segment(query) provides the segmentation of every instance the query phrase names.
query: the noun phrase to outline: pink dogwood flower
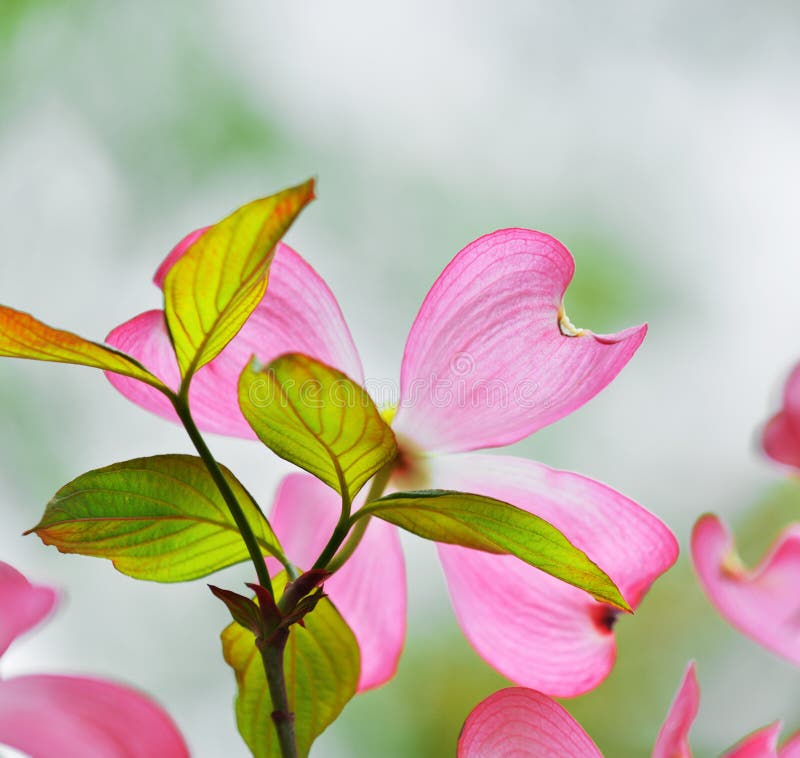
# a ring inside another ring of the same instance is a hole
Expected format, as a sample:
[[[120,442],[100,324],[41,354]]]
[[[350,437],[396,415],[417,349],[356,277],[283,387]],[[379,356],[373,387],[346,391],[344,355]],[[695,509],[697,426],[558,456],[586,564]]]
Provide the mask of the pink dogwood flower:
[[[37,757],[84,758],[97,755],[106,758],[188,758],[189,754],[183,739],[169,716],[149,698],[127,687],[99,679],[81,677],[37,674],[0,679],[0,743]],[[49,615],[57,602],[57,593],[51,588],[32,584],[20,573],[8,564],[0,562],[0,655],[4,654],[11,643]]]
[[[674,563],[678,550],[674,536],[660,520],[621,494],[591,479],[520,458],[476,454],[472,451],[511,444],[573,412],[610,383],[642,343],[646,325],[603,336],[572,326],[561,304],[574,270],[572,255],[555,239],[537,231],[510,228],[480,238],[461,251],[433,284],[410,331],[403,356],[398,403],[392,424],[400,447],[390,487],[397,489],[439,488],[468,491],[504,500],[541,516],[560,529],[611,577],[634,609],[653,581]],[[577,695],[594,687],[609,673],[615,658],[614,609],[516,559],[442,544],[438,548],[456,615],[468,639],[484,659],[513,681],[559,696]],[[196,373],[190,392],[190,405],[201,430],[254,439],[237,403],[238,376],[254,354],[264,364],[287,352],[305,353],[364,384],[363,367],[338,304],[323,280],[295,251],[281,243],[272,263],[267,294],[239,333],[216,359]],[[405,634],[405,576],[397,529],[374,518],[353,557],[325,587],[357,636],[362,652],[361,690],[378,685],[393,676]],[[272,516],[276,531],[299,566],[313,559],[307,545],[318,545],[321,531],[334,521],[340,505],[335,493],[301,474],[283,482]],[[113,330],[108,343],[135,357],[173,388],[180,380],[162,311],[148,311]],[[107,375],[116,388],[139,405],[174,421],[174,412],[164,397],[142,384],[117,375]],[[160,286],[168,269],[203,232],[199,230],[180,242],[159,269],[154,280]]]
[[[800,470],[800,363],[791,371],[784,388],[782,409],[768,421],[763,431],[762,444],[765,453],[776,461]]]
[[[743,565],[736,550],[732,533],[718,517],[709,514],[700,518],[694,527],[691,542],[692,559],[702,588],[723,618],[746,635],[770,650],[795,664],[800,665],[800,544],[800,524],[792,524],[781,533],[768,553],[756,568],[748,569]]]
[[[498,691],[480,703],[468,716],[459,738],[457,758],[584,758],[604,758],[597,746],[565,708],[544,694],[525,688],[513,687]],[[689,732],[699,709],[700,693],[694,663],[690,663],[657,738],[650,758],[692,758],[689,742]],[[793,735],[782,747],[777,748],[781,724],[776,722],[749,735],[723,754],[721,758],[800,758],[800,732]]]

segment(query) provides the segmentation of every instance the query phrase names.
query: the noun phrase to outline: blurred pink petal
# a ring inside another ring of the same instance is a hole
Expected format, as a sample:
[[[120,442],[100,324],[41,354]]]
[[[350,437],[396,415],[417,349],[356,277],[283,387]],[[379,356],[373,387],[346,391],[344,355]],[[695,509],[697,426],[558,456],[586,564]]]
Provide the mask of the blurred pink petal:
[[[4,653],[15,638],[29,630],[45,618],[53,608],[57,599],[55,591],[49,587],[33,585],[19,572],[7,563],[0,562],[0,656]]]
[[[762,442],[765,453],[777,462],[800,469],[800,431],[797,424],[786,412],[782,411],[771,418],[767,423],[763,432]]]
[[[87,758],[91,755],[106,758],[184,758],[190,754],[176,727],[164,711],[147,697],[126,687],[98,680],[63,676],[35,675],[14,678],[0,682],[0,742],[38,758],[57,756],[61,758]]]
[[[457,758],[603,758],[595,744],[568,712],[562,706],[543,694],[526,688],[508,688],[495,693],[483,701],[471,712],[462,729],[458,744]]]
[[[405,638],[406,616],[406,585],[404,561],[396,527],[377,519],[372,519],[360,544],[346,564],[325,583],[325,590],[355,634],[361,653],[360,691],[379,686],[389,680],[395,673]],[[304,569],[309,569],[319,555],[335,527],[340,511],[340,497],[328,486],[309,474],[290,474],[281,482],[270,518],[271,523],[287,555]]]
[[[173,390],[177,390],[180,384],[180,373],[162,310],[152,310],[143,313],[115,328],[106,338],[107,343],[137,360]],[[177,416],[167,397],[151,386],[139,381],[111,372],[105,372],[106,377],[113,386],[130,400],[149,411],[169,420],[177,421]]]
[[[781,723],[777,722],[755,732],[742,740],[735,746],[723,754],[722,758],[787,758],[788,754],[781,749],[780,753],[777,748],[778,739],[781,728]]]
[[[690,662],[686,670],[681,685],[671,705],[666,718],[659,732],[651,758],[691,758],[692,754],[688,739],[689,732],[698,713],[700,694],[694,662]]]
[[[783,408],[769,420],[764,429],[762,441],[764,451],[768,456],[781,463],[800,468],[800,364],[792,371],[785,385],[783,395]]]
[[[179,241],[162,262],[154,275],[153,280],[157,287],[163,289],[164,281],[168,272],[190,247],[196,241],[211,227],[207,226],[192,231]]]
[[[636,351],[645,336],[646,326],[638,326],[613,335],[596,335],[587,330],[577,330],[577,337],[564,334],[574,328],[563,318],[562,298],[575,270],[572,256],[557,240],[543,233],[522,229],[507,229],[483,236],[463,249],[444,270],[426,297],[409,334],[402,363],[400,405],[393,427],[427,451],[463,451],[511,444],[578,409],[612,381]]]
[[[108,336],[106,341],[123,352],[135,358],[157,376],[170,388],[177,390],[180,384],[180,373],[163,312],[159,310],[152,310],[141,314],[115,328]],[[177,421],[177,417],[171,404],[165,396],[148,385],[107,371],[106,376],[113,386],[133,402],[166,419]],[[192,232],[182,239],[170,252],[156,271],[153,281],[161,289],[167,273],[177,261],[188,249],[209,227],[203,227]]]
[[[735,548],[734,539],[729,529],[715,515],[705,515],[698,520],[693,531],[691,545],[692,558],[701,585],[718,612],[732,625],[768,649],[800,666],[800,535],[800,525],[793,525],[784,530],[767,555],[755,569],[749,570],[742,565]]]
[[[295,251],[279,243],[270,271],[268,288],[264,298],[238,334],[214,360],[200,370],[192,380],[190,402],[195,420],[201,430],[246,438],[256,438],[238,407],[238,377],[254,354],[264,365],[287,351],[304,353],[343,372],[356,382],[363,384],[363,368],[337,301],[322,279]],[[163,318],[150,311],[116,328],[107,338],[108,343],[132,356],[174,388],[177,383],[177,369]],[[113,385],[128,398],[146,409],[168,418],[175,419],[168,401],[154,389],[123,377],[107,374]],[[156,281],[162,281],[166,271],[159,270]],[[174,264],[175,250],[166,259]]]
[[[778,752],[779,758],[800,758],[800,731],[793,734],[781,747]]]
[[[587,734],[565,709],[545,695],[527,688],[509,688],[495,693],[477,706],[469,715],[459,738],[457,758],[595,758],[602,755]],[[692,758],[688,735],[698,712],[700,695],[694,662],[688,665],[681,684],[658,736],[651,758]],[[779,750],[777,744],[782,724],[778,722],[749,734],[720,758],[800,758],[800,732],[794,733]]]
[[[165,712],[145,696],[129,688],[96,679],[46,675],[30,675],[0,681],[0,742],[37,758],[56,756],[63,758],[85,758],[90,755],[108,758],[148,758],[155,755],[165,758],[183,758],[189,755],[180,733]],[[56,592],[48,587],[32,585],[23,575],[7,564],[0,562],[0,655],[4,652],[13,639],[39,622],[50,612],[56,601]]]
[[[500,556],[451,545],[438,545],[456,615],[467,638],[484,659],[512,681],[558,697],[576,696],[593,688],[608,674],[615,660],[616,647],[613,629],[617,611],[592,599],[589,595],[509,556]],[[556,526],[611,577],[634,609],[653,581],[676,561],[679,546],[669,529],[658,519],[631,500],[604,485],[574,473],[554,470],[533,461],[505,456],[462,454],[430,459],[431,480],[436,487],[477,493],[503,500],[538,515]]]

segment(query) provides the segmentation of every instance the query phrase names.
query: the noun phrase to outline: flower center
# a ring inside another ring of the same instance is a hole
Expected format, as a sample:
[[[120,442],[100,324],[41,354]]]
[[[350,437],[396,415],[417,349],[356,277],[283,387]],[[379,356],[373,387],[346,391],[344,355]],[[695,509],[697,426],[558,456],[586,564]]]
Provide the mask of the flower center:
[[[390,483],[391,488],[395,490],[419,490],[428,488],[430,484],[430,472],[426,457],[420,448],[413,442],[407,438],[395,432],[398,450],[397,455],[393,462]],[[382,417],[390,426],[397,412],[397,406],[389,406],[380,411]]]
[[[398,437],[398,453],[394,462],[390,481],[392,486],[399,490],[422,490],[430,487],[430,472],[426,458],[418,452],[415,446],[406,439]]]
[[[584,329],[575,327],[567,315],[562,303],[559,309],[559,327],[562,334],[569,337],[579,337],[584,333]]]

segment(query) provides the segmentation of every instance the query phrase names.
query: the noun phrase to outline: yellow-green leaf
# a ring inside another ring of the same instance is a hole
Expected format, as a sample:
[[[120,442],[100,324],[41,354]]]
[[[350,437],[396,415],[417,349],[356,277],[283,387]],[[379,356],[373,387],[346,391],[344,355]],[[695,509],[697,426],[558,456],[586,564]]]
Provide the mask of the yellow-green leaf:
[[[397,449],[393,432],[383,419],[366,391],[342,373],[305,355],[288,354],[278,358],[259,372],[253,362],[241,373],[239,384],[239,404],[245,418],[263,443],[283,458],[310,472],[351,501],[367,480],[396,455]]]
[[[147,383],[159,389],[164,389],[163,383],[135,360],[110,347],[84,339],[70,332],[52,328],[28,314],[0,305],[0,357],[12,357],[87,366],[124,375]]]
[[[48,504],[41,521],[32,529],[45,544],[54,545],[60,551],[110,559],[119,571],[136,578],[164,582],[193,580],[249,558],[249,554],[229,510],[200,458],[187,455],[164,455],[132,460],[85,473],[60,489]],[[280,546],[271,528],[247,492],[230,471],[221,467],[263,551],[280,556]]]
[[[626,611],[631,609],[613,582],[585,553],[574,546],[559,530],[543,519],[508,503],[479,495],[445,490],[394,493],[370,502],[356,513],[355,518],[375,516],[429,540],[463,546],[492,553],[511,554],[549,574],[589,593],[598,600]]]
[[[314,181],[310,180],[303,184],[283,191],[275,195],[249,203],[209,229],[195,242],[169,271],[164,282],[165,315],[182,375],[185,381],[198,369],[213,359],[237,333],[260,301],[267,286],[268,271],[276,246],[300,212],[314,197]]]
[[[297,624],[291,625],[284,661],[289,708],[294,712],[298,752],[300,758],[307,756],[313,742],[338,716],[356,691],[360,668],[359,649],[353,633],[328,599],[322,599],[304,619],[304,627]],[[272,707],[262,661],[252,632],[233,622],[222,633],[223,654],[227,663],[234,669],[238,687],[236,710],[238,729],[255,758],[280,758],[281,754],[271,717]],[[283,592],[287,576],[283,573],[272,579],[276,596]]]

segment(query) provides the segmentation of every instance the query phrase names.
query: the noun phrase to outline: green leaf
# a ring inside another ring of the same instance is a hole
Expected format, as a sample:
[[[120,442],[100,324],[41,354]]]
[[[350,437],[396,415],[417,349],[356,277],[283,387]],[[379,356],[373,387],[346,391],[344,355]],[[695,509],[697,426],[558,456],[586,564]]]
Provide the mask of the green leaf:
[[[54,545],[60,551],[110,559],[118,570],[132,577],[162,582],[175,582],[195,579],[249,558],[247,549],[224,501],[200,458],[186,455],[162,455],[119,463],[86,473],[60,489],[49,503],[39,524],[29,531],[37,534],[45,544]],[[263,550],[274,555],[282,555],[278,541],[267,522],[247,492],[230,471],[221,467]]]
[[[573,546],[560,531],[543,519],[508,503],[479,495],[443,490],[394,493],[368,503],[355,514],[354,519],[375,516],[429,540],[458,545],[493,553],[510,554],[549,574],[589,593],[598,600],[626,611],[631,610],[614,583],[584,552]]]
[[[288,698],[291,710],[295,713],[295,725],[299,757],[307,756],[313,742],[338,716],[356,691],[360,671],[359,649],[353,633],[328,599],[324,597],[304,620],[305,627],[295,624],[290,627],[284,662]],[[221,633],[225,661],[235,670],[238,688],[236,707],[238,729],[255,758],[280,758],[280,751],[271,717],[272,707],[262,661],[252,633],[234,622]],[[276,595],[283,591],[287,576],[283,573],[272,579]]]
[[[195,242],[169,271],[164,282],[165,315],[184,383],[201,367],[216,357],[241,328],[260,301],[267,287],[268,270],[277,244],[302,210],[314,197],[314,181],[310,180],[303,184],[283,191],[275,195],[249,203],[209,229]]]
[[[239,384],[239,403],[243,414],[262,442],[280,456],[313,474],[351,501],[367,480],[396,455],[397,447],[393,432],[383,419],[366,391],[342,373],[311,358],[300,354],[288,354],[278,358],[262,371],[257,371],[254,361],[241,373]]]
[[[134,359],[108,346],[84,339],[70,332],[52,328],[28,314],[0,305],[0,357],[12,357],[87,366],[124,375],[142,381],[163,391],[165,387],[161,381]]]

